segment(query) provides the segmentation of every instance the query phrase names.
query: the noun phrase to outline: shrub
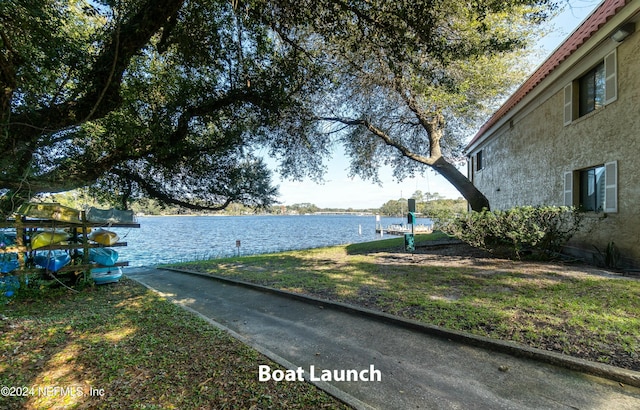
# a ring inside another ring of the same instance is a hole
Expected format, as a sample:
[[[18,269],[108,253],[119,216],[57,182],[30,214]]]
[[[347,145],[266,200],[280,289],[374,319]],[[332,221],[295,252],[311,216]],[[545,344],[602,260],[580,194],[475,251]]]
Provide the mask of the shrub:
[[[473,246],[504,256],[520,258],[525,255],[532,255],[538,257],[544,257],[559,252],[566,243],[580,228],[582,221],[582,215],[573,208],[565,207],[540,207],[524,206],[505,211],[492,211],[472,212],[449,220],[442,224],[442,230]]]

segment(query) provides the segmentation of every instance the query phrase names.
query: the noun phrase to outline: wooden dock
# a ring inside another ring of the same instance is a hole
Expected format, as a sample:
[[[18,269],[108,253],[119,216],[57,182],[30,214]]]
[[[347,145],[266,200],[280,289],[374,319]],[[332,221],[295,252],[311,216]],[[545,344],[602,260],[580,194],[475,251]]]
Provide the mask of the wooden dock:
[[[416,225],[412,231],[411,225],[390,225],[385,228],[381,226],[376,226],[376,233],[394,235],[401,236],[406,233],[425,234],[432,233],[432,225]]]

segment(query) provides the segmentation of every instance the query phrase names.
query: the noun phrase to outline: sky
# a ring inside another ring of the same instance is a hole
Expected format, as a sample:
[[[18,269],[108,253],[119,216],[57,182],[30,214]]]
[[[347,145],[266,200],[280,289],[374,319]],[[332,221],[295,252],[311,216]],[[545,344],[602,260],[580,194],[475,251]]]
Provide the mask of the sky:
[[[281,179],[277,171],[273,173],[274,184],[279,185],[279,202],[284,205],[291,205],[299,203],[311,203],[321,208],[364,209],[381,207],[386,201],[410,197],[416,191],[437,193],[447,198],[457,199],[461,197],[460,193],[447,181],[441,176],[430,169],[422,176],[406,179],[401,182],[396,181],[392,176],[392,168],[381,166],[380,173],[381,186],[369,181],[364,181],[358,177],[352,179],[348,177],[349,161],[337,148],[330,161],[326,162],[327,170],[324,183],[318,184],[308,179],[298,182]],[[601,2],[600,0],[568,0],[569,6],[549,23],[547,34],[539,40],[537,48],[541,49],[539,65],[555,50]],[[267,159],[267,163],[272,170],[276,170],[277,165]],[[459,169],[466,175],[466,165]]]

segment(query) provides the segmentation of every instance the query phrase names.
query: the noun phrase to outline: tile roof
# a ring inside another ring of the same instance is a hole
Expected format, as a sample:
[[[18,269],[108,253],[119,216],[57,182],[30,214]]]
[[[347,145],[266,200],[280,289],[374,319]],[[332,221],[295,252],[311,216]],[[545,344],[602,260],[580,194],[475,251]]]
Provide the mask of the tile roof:
[[[556,68],[580,47],[608,21],[620,11],[631,0],[605,0],[553,53],[506,101],[479,130],[471,141],[467,146],[467,148],[477,141],[493,126],[502,118],[518,103],[541,82]]]

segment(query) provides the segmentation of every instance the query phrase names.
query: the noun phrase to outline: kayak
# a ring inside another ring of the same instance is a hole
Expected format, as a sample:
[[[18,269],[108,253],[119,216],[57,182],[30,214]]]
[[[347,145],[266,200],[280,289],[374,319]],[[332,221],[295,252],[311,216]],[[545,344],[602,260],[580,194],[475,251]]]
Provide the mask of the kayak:
[[[111,283],[115,283],[119,281],[122,276],[122,272],[121,268],[117,267],[109,267],[105,268],[95,268],[91,269],[91,277],[97,285]]]
[[[11,272],[19,267],[19,262],[16,258],[11,260],[0,261],[0,273],[7,273]]]
[[[49,219],[59,221],[75,223],[79,224],[83,222],[80,219],[80,211],[69,207],[63,206],[58,203],[24,203],[17,211],[18,214],[33,218],[42,219]]]
[[[67,228],[64,230],[70,234],[76,233],[79,235],[83,235],[81,234],[86,233],[88,234],[93,231],[91,227],[85,227],[79,226],[77,227],[71,228]]]
[[[129,210],[120,210],[112,208],[110,209],[99,209],[92,206],[86,213],[86,219],[91,222],[108,224],[109,223],[135,223],[135,216],[133,211]]]
[[[111,246],[118,242],[119,236],[114,232],[102,229],[98,229],[90,233],[88,237],[89,240],[93,241],[106,246]]]
[[[0,294],[4,294],[6,297],[10,297],[14,295],[15,291],[20,288],[20,282],[18,278],[14,276],[7,276],[3,277],[0,277]]]
[[[0,232],[0,248],[8,247],[16,244],[16,234],[14,233]]]
[[[35,264],[51,272],[56,272],[71,262],[71,257],[65,252],[50,252],[40,252],[34,256],[34,260]]]
[[[112,249],[106,248],[91,248],[89,251],[89,257],[90,261],[94,262],[100,265],[107,266],[114,266],[118,259],[118,252]]]
[[[67,233],[59,231],[44,231],[34,235],[31,239],[31,249],[35,250],[42,247],[59,243],[68,239],[70,237]]]

